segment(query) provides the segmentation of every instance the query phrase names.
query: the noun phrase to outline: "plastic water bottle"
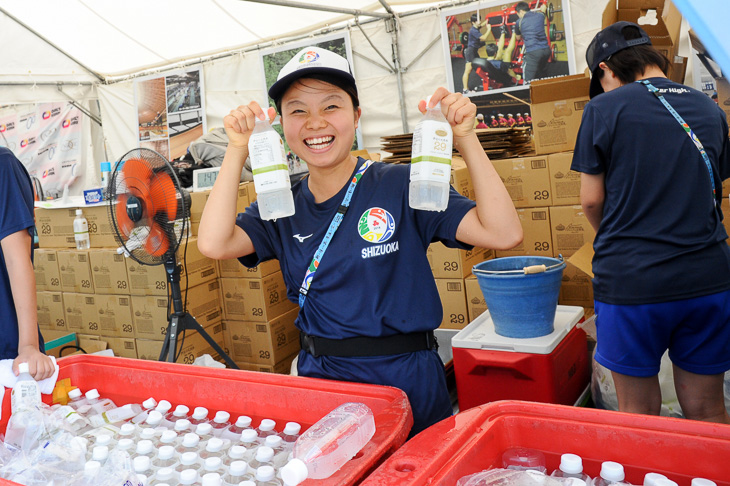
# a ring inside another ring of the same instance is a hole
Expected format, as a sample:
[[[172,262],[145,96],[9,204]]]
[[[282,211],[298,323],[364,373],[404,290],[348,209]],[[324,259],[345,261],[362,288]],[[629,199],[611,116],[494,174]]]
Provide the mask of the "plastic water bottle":
[[[717,486],[715,482],[707,479],[701,478],[693,478],[691,482],[691,486]]]
[[[85,395],[87,402],[87,404],[79,410],[79,413],[84,413],[88,415],[94,415],[102,413],[118,407],[116,405],[111,399],[105,398],[101,398],[97,389],[88,390]]]
[[[235,441],[239,439],[242,432],[250,428],[252,421],[251,417],[245,416],[239,416],[235,423],[226,428],[220,435],[221,438],[225,438],[230,440]]]
[[[225,457],[223,457],[223,464],[228,467],[234,462],[239,461],[243,461],[246,452],[246,448],[242,446],[238,445],[233,445],[228,451]]]
[[[246,462],[242,461],[234,461],[229,466],[227,474],[223,475],[222,480],[224,486],[238,486],[240,482],[247,480],[252,480],[256,478],[252,474],[248,473],[249,468]]]
[[[107,446],[95,446],[92,451],[91,459],[100,463],[101,464],[105,463],[109,455],[109,450]]]
[[[68,392],[68,396],[69,400],[66,404],[71,407],[75,410],[77,410],[82,406],[86,404],[86,400],[82,393],[80,389],[74,388]]]
[[[275,469],[271,466],[266,465],[261,467],[257,469],[256,474],[256,482],[257,486],[281,486],[282,482],[275,478]]]
[[[371,410],[365,405],[361,403],[346,403],[338,407],[316,423],[300,436],[295,445],[292,453],[294,458],[281,469],[281,477],[289,485],[296,485],[308,478],[319,479],[327,478],[339,469],[368,443],[375,432],[374,418]]]
[[[272,460],[274,455],[274,451],[270,447],[264,446],[260,446],[256,451],[255,457],[249,461],[249,467],[253,472],[257,470],[262,466],[273,466]]]
[[[174,447],[177,442],[178,436],[176,432],[172,430],[164,430],[159,440],[160,446],[168,445]]]
[[[188,406],[182,405],[178,405],[173,412],[168,412],[165,418],[173,423],[181,419],[187,419],[189,415],[190,410]]]
[[[193,470],[197,476],[197,471],[203,464],[196,452],[184,452],[180,457],[180,463],[175,467],[175,471],[181,475],[181,478],[185,470]]]
[[[158,431],[151,427],[143,427],[139,429],[138,438],[142,440],[146,440],[151,441],[154,445],[154,443],[158,442]]]
[[[83,216],[83,212],[80,208],[75,211],[76,216],[73,222],[74,236],[77,250],[86,250],[90,248],[90,242],[88,226],[88,220]]]
[[[515,470],[535,470],[546,474],[546,463],[544,454],[540,451],[528,448],[517,447],[508,449],[504,452],[502,457],[504,468]]]
[[[287,462],[289,451],[284,449],[283,439],[277,435],[271,435],[266,437],[265,441],[264,446],[269,447],[274,451],[274,455],[271,461],[274,467],[281,467]]]
[[[65,405],[58,408],[53,412],[53,416],[63,420],[66,425],[78,435],[80,435],[92,429],[91,425],[87,418],[86,418],[69,406]]]
[[[169,445],[166,445],[159,448],[157,455],[152,461],[152,468],[154,469],[171,468],[177,464],[178,462],[175,456],[175,448]]]
[[[133,468],[136,474],[142,474],[148,477],[152,474],[150,457],[145,455],[139,455],[133,458]]]
[[[201,486],[221,486],[222,482],[220,474],[216,473],[206,473],[202,478]]]
[[[221,459],[221,461],[224,456],[223,446],[224,442],[220,438],[212,437],[207,442],[205,446],[205,450],[200,453],[200,457],[204,460],[210,457],[217,457]]]
[[[108,410],[99,414],[89,416],[89,420],[93,426],[98,427],[108,424],[114,424],[128,420],[136,416],[142,411],[142,407],[137,404],[128,404],[123,406]]]
[[[148,440],[140,440],[137,444],[135,451],[136,456],[139,457],[144,456],[148,457],[151,461],[154,456],[154,450],[152,441]]]
[[[164,467],[155,471],[150,480],[151,484],[158,486],[162,484],[174,484],[177,480],[177,476],[173,468],[168,467]]]
[[[196,484],[198,476],[198,472],[194,469],[186,469],[181,472],[179,477],[179,481],[181,485],[192,485]]]
[[[193,416],[189,419],[192,425],[196,426],[202,423],[207,423],[208,421],[207,417],[209,412],[207,408],[203,407],[196,407],[193,412]]]
[[[293,448],[293,444],[295,443],[299,436],[301,429],[301,424],[294,422],[287,422],[284,429],[281,434],[280,434],[285,444],[285,448]]]
[[[101,463],[91,460],[93,461],[87,461],[84,466],[84,479],[87,484],[95,484],[92,479],[96,478],[99,473],[101,469]]]
[[[42,402],[40,389],[37,382],[29,373],[29,366],[27,362],[23,362],[18,364],[19,373],[17,380],[11,391],[11,409],[13,414],[20,410],[24,410],[35,409],[40,406]]]
[[[133,439],[129,438],[123,438],[118,441],[116,445],[116,450],[125,451],[131,455],[134,451],[135,447],[135,443]]]
[[[212,430],[212,425],[207,422],[205,423],[201,423],[197,425],[195,429],[195,433],[200,437],[201,442],[206,442],[210,439],[214,438]]]
[[[442,113],[440,102],[433,108],[428,107],[431,97],[426,98],[427,105],[426,112],[416,127],[413,134],[409,192],[409,207],[419,210],[443,211],[447,208],[449,196],[453,137],[451,126]]]
[[[590,484],[591,478],[583,472],[583,466],[581,457],[574,454],[562,454],[559,468],[554,471],[551,475],[552,477],[573,478],[582,479],[586,484]]]
[[[625,474],[623,466],[621,464],[611,461],[607,461],[602,463],[599,477],[594,480],[594,486],[605,486],[621,482],[625,479]]]
[[[179,434],[184,434],[190,432],[192,425],[188,419],[177,419],[175,423],[173,430]]]
[[[223,411],[218,411],[215,416],[211,424],[213,428],[212,432],[215,437],[221,437],[224,431],[228,429],[231,425],[229,421],[230,417],[230,413]]]
[[[157,401],[152,397],[150,397],[142,403],[143,411],[129,421],[134,424],[139,424],[144,422],[147,418],[150,411],[154,409],[157,405]]]
[[[295,214],[295,209],[289,175],[289,168],[283,143],[280,136],[272,127],[269,121],[268,111],[264,110],[266,120],[256,119],[255,126],[248,143],[249,154],[251,161],[254,183],[261,219],[268,220],[291,216]]]
[[[181,443],[176,447],[176,451],[181,455],[187,452],[194,452],[197,454],[200,439],[198,435],[194,433],[186,433],[183,437]]]
[[[650,472],[645,475],[643,483],[643,486],[656,486],[656,481],[659,479],[666,479],[666,476],[665,476],[661,474]]]
[[[267,419],[263,419],[259,425],[256,429],[258,436],[258,441],[262,444],[267,436],[276,434],[275,428],[276,424],[275,420]]]
[[[216,473],[220,474],[223,472],[223,468],[222,461],[220,457],[209,457],[204,460],[203,466],[199,470],[199,474],[202,476],[209,473]]]

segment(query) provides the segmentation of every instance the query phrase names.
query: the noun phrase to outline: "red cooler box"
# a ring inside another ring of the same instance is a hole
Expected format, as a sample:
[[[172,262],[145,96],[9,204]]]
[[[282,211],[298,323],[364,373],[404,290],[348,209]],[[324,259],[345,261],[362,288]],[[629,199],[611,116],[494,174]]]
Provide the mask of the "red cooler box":
[[[590,382],[590,365],[585,331],[575,326],[583,320],[584,308],[573,306],[557,306],[553,333],[542,337],[521,339],[506,337],[496,334],[489,311],[485,312],[452,338],[453,360],[459,405],[461,411],[486,403],[499,400],[523,400],[570,405],[574,404]]]
[[[277,421],[276,431],[282,430],[286,421],[300,422],[303,431],[340,404],[353,401],[365,403],[374,413],[376,434],[357,456],[327,480],[307,480],[302,485],[316,484],[337,486],[357,484],[405,442],[413,422],[410,406],[405,393],[395,388],[302,377],[121,358],[79,355],[66,357],[58,361],[60,368],[59,379],[70,378],[71,383],[85,391],[97,387],[102,397],[109,397],[118,405],[129,403],[140,403],[151,396],[170,401],[172,405],[185,404],[192,409],[197,406],[207,407],[211,414],[219,410],[228,411],[233,419],[241,415],[251,416],[256,427],[264,417]],[[10,393],[5,393],[0,431],[4,433],[10,413]],[[13,482],[0,479],[0,485],[18,485]],[[50,396],[44,395],[44,400],[50,400]]]

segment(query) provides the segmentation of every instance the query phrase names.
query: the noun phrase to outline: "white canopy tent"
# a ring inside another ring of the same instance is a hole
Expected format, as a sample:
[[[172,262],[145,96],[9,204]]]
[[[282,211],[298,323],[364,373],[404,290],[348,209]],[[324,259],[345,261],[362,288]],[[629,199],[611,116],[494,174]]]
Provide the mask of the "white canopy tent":
[[[0,0],[0,38],[4,47],[0,52],[0,106],[2,110],[24,110],[23,105],[48,102],[72,102],[86,114],[83,123],[87,172],[83,186],[91,186],[98,177],[99,162],[116,159],[138,144],[138,130],[134,99],[134,79],[191,66],[202,66],[205,90],[205,115],[208,128],[222,126],[222,119],[233,107],[252,100],[264,103],[268,100],[263,86],[259,50],[290,44],[294,46],[333,33],[348,32],[363,113],[362,128],[364,146],[371,151],[379,149],[380,137],[401,133],[412,128],[419,117],[417,102],[438,87],[447,83],[445,58],[441,41],[440,9],[464,4],[480,8],[496,4],[492,1],[433,2],[421,0],[318,0],[317,5],[299,0],[128,0],[124,3],[95,0]],[[599,27],[605,0],[570,0],[576,67],[582,71],[585,47]]]

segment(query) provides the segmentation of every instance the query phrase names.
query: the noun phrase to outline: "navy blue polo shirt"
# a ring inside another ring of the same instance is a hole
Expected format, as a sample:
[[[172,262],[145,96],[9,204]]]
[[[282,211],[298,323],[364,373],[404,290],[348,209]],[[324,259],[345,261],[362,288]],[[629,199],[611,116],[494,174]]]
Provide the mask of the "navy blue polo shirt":
[[[517,34],[522,36],[525,48],[525,53],[549,47],[545,30],[545,17],[541,12],[533,11],[527,11],[523,18],[517,21]]]

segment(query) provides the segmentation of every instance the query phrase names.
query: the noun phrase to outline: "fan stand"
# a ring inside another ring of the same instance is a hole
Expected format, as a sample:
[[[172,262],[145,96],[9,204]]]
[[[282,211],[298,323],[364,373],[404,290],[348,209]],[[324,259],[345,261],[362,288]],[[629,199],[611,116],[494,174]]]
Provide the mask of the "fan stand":
[[[194,330],[198,332],[226,362],[227,366],[233,369],[240,369],[228,355],[213,339],[203,328],[192,315],[184,311],[180,286],[180,269],[176,262],[173,253],[173,256],[167,258],[164,265],[168,278],[168,283],[171,290],[173,305],[173,313],[170,317],[165,338],[162,347],[159,361],[175,362],[178,343],[178,334],[187,330]]]

